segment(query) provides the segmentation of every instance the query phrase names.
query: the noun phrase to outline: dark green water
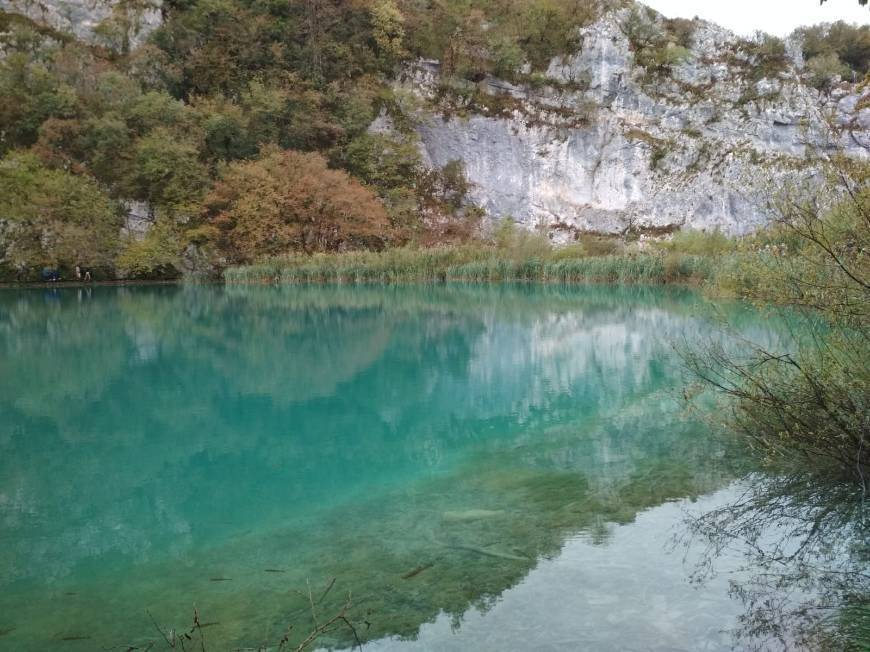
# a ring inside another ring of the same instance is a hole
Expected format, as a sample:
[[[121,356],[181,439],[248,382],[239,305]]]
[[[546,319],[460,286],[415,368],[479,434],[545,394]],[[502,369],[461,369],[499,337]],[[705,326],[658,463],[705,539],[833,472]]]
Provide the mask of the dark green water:
[[[210,651],[276,644],[291,623],[295,642],[311,628],[307,586],[316,597],[336,578],[317,610],[322,620],[336,612],[352,591],[351,612],[369,649],[663,649],[726,650],[737,609],[722,583],[690,587],[681,558],[664,550],[689,500],[715,505],[734,476],[735,456],[677,401],[683,381],[672,343],[707,338],[714,328],[712,307],[689,292],[601,287],[413,287],[279,288],[157,287],[0,291],[0,650],[95,650],[160,640],[147,612],[167,629],[189,627],[195,604],[201,614]],[[758,340],[767,326],[747,311],[721,307]],[[347,646],[347,633],[338,632],[320,642]]]

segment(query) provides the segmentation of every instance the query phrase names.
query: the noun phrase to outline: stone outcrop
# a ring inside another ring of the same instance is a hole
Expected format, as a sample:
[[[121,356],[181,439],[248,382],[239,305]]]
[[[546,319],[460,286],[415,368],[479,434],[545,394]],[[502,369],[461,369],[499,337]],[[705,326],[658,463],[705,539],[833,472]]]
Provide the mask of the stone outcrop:
[[[567,240],[580,231],[619,233],[629,229],[664,232],[684,227],[744,234],[770,220],[769,200],[787,186],[812,189],[820,172],[807,153],[839,151],[865,157],[870,140],[870,107],[870,88],[862,96],[854,85],[840,84],[827,96],[801,83],[800,44],[788,43],[789,64],[774,74],[760,77],[744,41],[716,25],[697,20],[688,56],[666,74],[653,74],[639,66],[623,26],[628,10],[613,11],[582,31],[580,51],[551,61],[543,84],[521,85],[489,77],[475,84],[444,80],[437,61],[421,61],[405,70],[396,87],[426,101],[414,112],[422,156],[429,165],[442,166],[453,160],[462,160],[473,187],[471,199],[495,217],[510,218],[529,228],[547,228],[556,240]],[[372,129],[389,129],[389,120],[382,117]]]
[[[37,23],[88,42],[98,41],[99,37],[95,30],[102,24],[111,19],[115,19],[117,25],[126,31],[126,37],[129,47],[134,48],[141,44],[152,30],[160,25],[162,19],[161,8],[162,0],[0,0],[0,11],[23,15]]]

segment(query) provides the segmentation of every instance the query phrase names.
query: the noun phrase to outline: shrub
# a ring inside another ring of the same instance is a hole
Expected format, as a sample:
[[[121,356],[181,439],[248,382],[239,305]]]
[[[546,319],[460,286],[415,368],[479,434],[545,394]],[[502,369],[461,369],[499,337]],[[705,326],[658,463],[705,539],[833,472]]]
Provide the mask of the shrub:
[[[789,63],[789,59],[785,43],[783,39],[765,33],[757,32],[754,41],[747,41],[745,47],[748,53],[753,57],[752,74],[752,79],[756,81],[766,77],[773,77],[787,70]]]
[[[109,267],[117,253],[121,220],[119,208],[92,179],[45,167],[32,153],[13,152],[0,161],[0,222],[6,223],[1,244],[6,251],[0,250],[0,256],[14,267],[37,266],[62,266],[69,269],[77,265],[92,267]]]
[[[798,35],[803,36],[803,55],[808,61],[819,56],[836,55],[838,59],[852,71],[861,76],[870,71],[870,25],[855,26],[842,21],[831,24],[826,24],[805,28],[798,31]]]
[[[830,191],[841,198],[834,208],[824,213],[812,204],[786,198],[779,201],[776,231],[778,244],[755,239],[752,252],[722,272],[722,281],[730,284],[737,294],[767,306],[783,303],[799,312],[789,314],[790,321],[800,320],[812,337],[799,341],[797,349],[784,354],[758,347],[741,359],[720,350],[708,351],[692,358],[693,368],[734,400],[734,425],[776,466],[808,467],[811,472],[856,483],[866,495],[870,473],[870,450],[863,444],[870,436],[866,415],[870,409],[870,356],[867,352],[870,296],[870,266],[866,252],[870,249],[870,224],[867,220],[870,197],[867,182],[870,170],[866,163],[841,163],[831,177]]]
[[[824,92],[829,91],[837,78],[848,76],[850,72],[849,67],[843,64],[835,53],[826,53],[814,57],[807,62],[807,71],[809,76],[808,83],[816,89]]]
[[[695,20],[680,18],[671,18],[664,21],[665,30],[670,40],[679,46],[689,49],[693,47],[694,41],[694,37],[697,27]]]
[[[383,246],[390,233],[389,219],[382,204],[373,193],[343,172],[329,169],[323,157],[315,153],[304,154],[271,146],[265,148],[257,160],[229,164],[221,174],[221,178],[205,201],[208,220],[221,231],[217,244],[229,259],[238,262],[248,262],[260,257],[299,251],[313,252]]]
[[[689,229],[679,231],[672,236],[670,240],[663,241],[656,246],[669,252],[697,256],[715,257],[734,252],[737,248],[737,242],[718,230],[710,232]]]
[[[639,51],[658,46],[665,40],[665,35],[654,19],[648,8],[641,6],[634,6],[623,21],[621,26],[622,30],[635,50]]]
[[[170,219],[165,218],[156,220],[143,239],[128,241],[116,260],[116,267],[123,278],[177,278],[181,272],[181,247],[182,239],[175,224]]]
[[[692,55],[689,48],[692,46],[695,27],[693,21],[678,19],[658,21],[654,12],[645,7],[633,7],[622,23],[622,29],[631,43],[637,63],[651,73],[668,74],[673,68],[690,59]]]

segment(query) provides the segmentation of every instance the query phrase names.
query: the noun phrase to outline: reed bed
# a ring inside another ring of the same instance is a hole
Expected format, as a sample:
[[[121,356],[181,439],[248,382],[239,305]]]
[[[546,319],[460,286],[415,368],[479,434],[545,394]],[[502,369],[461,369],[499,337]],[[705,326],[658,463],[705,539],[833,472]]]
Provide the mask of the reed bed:
[[[487,247],[458,246],[423,249],[396,248],[380,252],[361,251],[335,254],[295,255],[273,259],[256,264],[226,269],[224,276],[228,284],[392,283],[411,282],[494,282],[527,281],[575,283],[591,282],[660,284],[667,283],[701,283],[712,278],[716,265],[714,259],[709,256],[662,252],[566,257],[557,250],[526,256]]]

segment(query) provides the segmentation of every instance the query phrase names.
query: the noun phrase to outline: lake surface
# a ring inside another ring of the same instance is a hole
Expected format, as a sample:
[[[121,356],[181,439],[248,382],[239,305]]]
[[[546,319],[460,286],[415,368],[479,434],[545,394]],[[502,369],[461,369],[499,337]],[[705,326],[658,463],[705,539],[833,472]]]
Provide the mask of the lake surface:
[[[154,621],[165,631],[189,629],[197,607],[209,650],[276,647],[287,628],[297,644],[312,629],[309,590],[321,623],[336,615],[352,594],[349,615],[371,650],[728,650],[740,605],[729,600],[725,578],[699,587],[689,584],[681,553],[668,551],[686,513],[726,501],[742,463],[681,401],[684,379],[674,343],[708,340],[723,312],[758,340],[770,327],[745,308],[711,305],[690,292],[637,288],[529,286],[411,286],[403,287],[149,287],[0,291],[0,650],[91,650],[162,643]],[[319,640],[326,646],[350,646],[350,632],[340,629]]]

